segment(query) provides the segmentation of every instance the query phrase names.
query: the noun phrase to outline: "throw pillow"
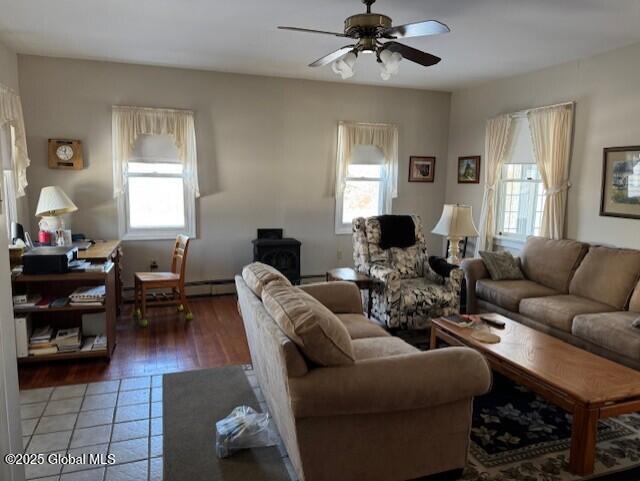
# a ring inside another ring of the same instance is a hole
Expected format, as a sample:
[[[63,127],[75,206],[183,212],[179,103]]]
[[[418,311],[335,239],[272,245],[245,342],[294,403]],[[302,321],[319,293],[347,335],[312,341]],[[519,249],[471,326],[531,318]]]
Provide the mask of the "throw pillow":
[[[327,366],[336,366],[353,364],[355,360],[351,339],[346,328],[339,318],[313,297],[300,289],[284,283],[275,281],[265,286],[262,292],[262,300],[266,309],[286,335],[297,345],[306,357],[318,365]]]
[[[444,258],[436,256],[429,256],[428,261],[431,268],[434,272],[444,278],[449,278],[451,271],[459,268],[459,266],[448,263]]]
[[[281,272],[269,265],[258,262],[255,262],[244,267],[242,271],[242,277],[250,289],[256,296],[261,297],[262,291],[264,287],[271,282],[276,281],[281,281],[286,284],[291,285],[289,281]]]
[[[493,281],[494,280],[515,280],[524,279],[524,276],[520,268],[516,259],[508,251],[496,252],[480,251],[480,255]]]

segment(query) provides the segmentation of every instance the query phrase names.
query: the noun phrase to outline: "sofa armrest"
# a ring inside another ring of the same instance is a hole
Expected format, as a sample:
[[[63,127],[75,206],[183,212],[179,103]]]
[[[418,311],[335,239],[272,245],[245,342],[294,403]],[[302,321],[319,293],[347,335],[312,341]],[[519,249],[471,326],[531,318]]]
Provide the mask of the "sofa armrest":
[[[345,314],[350,313],[359,314],[363,314],[363,306],[359,288],[353,282],[339,281],[333,281],[331,282],[320,282],[300,285],[298,287],[316,299],[331,311],[336,314]]]
[[[370,264],[369,275],[374,279],[380,282],[385,285],[393,284],[400,281],[400,275],[398,271],[389,267],[378,264],[373,263]]]
[[[462,261],[461,267],[464,272],[466,280],[466,299],[467,313],[474,314],[478,312],[476,292],[476,283],[478,280],[491,277],[484,263],[481,259],[466,259]]]
[[[491,373],[485,358],[475,350],[464,347],[451,347],[436,350],[360,361],[350,366],[319,368],[309,371],[305,376],[289,379],[290,398],[294,416],[298,418],[324,416],[392,412],[418,409],[447,404],[483,394],[489,390],[491,382]]]

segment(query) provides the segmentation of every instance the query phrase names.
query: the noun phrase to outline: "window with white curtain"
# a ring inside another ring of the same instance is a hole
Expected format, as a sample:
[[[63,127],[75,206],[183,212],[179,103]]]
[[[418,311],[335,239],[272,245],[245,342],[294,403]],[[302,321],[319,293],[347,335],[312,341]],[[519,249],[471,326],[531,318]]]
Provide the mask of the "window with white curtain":
[[[539,235],[544,205],[544,189],[538,168],[535,161],[530,130],[526,117],[515,117],[512,123],[511,141],[506,153],[497,192],[497,211],[496,236],[518,240],[523,240],[530,235]]]
[[[195,236],[195,194],[186,181],[184,165],[178,158],[178,150],[172,135],[155,135],[145,134],[138,137],[132,154],[127,163],[125,190],[120,206],[121,221],[124,225],[124,239],[161,239],[172,238],[181,233]]]
[[[353,150],[350,161],[347,166],[343,189],[336,196],[336,233],[350,233],[352,228],[352,220],[357,217],[366,217],[380,215],[385,213],[386,197],[388,190],[386,185],[388,177],[386,173],[384,153],[377,146],[371,145],[356,145]]]
[[[0,188],[1,190],[0,194],[2,201],[2,213],[4,217],[6,225],[7,233],[10,233],[11,223],[17,220],[17,210],[16,195],[13,160],[15,154],[14,150],[15,140],[15,129],[6,122],[0,129],[0,163],[2,167],[2,175]]]

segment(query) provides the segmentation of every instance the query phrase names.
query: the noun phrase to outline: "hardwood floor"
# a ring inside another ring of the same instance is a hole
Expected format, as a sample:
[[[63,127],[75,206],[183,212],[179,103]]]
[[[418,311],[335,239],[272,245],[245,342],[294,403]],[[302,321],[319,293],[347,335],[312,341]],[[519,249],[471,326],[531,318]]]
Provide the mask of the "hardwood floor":
[[[184,322],[184,315],[179,315],[174,307],[154,308],[148,312],[149,326],[145,329],[137,327],[131,316],[132,305],[125,305],[117,325],[117,344],[111,361],[89,360],[35,364],[19,366],[20,389],[24,389],[90,382],[142,375],[149,375],[234,364],[250,363],[250,357],[242,320],[237,310],[235,295],[215,297],[195,298],[189,300],[195,318],[190,322]]]

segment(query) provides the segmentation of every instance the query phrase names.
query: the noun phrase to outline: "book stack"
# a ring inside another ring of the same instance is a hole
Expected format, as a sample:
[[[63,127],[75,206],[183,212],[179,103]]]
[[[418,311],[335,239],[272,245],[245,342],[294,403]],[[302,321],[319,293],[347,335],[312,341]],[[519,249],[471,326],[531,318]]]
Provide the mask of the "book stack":
[[[76,289],[69,297],[71,306],[83,306],[87,307],[98,306],[102,306],[105,298],[105,285],[100,286],[82,287]]]
[[[58,352],[58,348],[56,344],[52,342],[53,330],[50,326],[45,326],[43,327],[35,328],[29,340],[29,355],[39,355],[54,354]]]
[[[21,295],[17,295],[13,296],[14,309],[17,311],[23,310],[27,310],[35,308],[36,304],[41,301],[41,296],[37,295],[29,295],[23,294]]]
[[[82,344],[82,338],[80,328],[76,327],[75,328],[63,329],[58,330],[55,337],[52,342],[57,346],[59,352],[73,352],[79,350]]]

